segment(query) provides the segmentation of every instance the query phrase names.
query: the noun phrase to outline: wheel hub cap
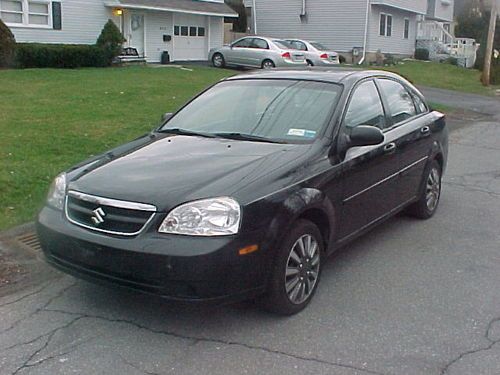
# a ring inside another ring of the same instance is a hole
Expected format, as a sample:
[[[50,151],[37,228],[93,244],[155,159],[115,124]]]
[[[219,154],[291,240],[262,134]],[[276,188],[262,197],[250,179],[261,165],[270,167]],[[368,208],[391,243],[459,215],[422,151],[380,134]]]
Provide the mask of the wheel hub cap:
[[[287,263],[285,278],[285,290],[290,301],[294,304],[300,304],[306,301],[311,295],[314,290],[319,275],[320,259],[319,247],[315,238],[310,235],[304,235],[297,240],[291,249]]]
[[[427,181],[426,190],[426,201],[427,207],[430,211],[434,211],[437,206],[439,200],[441,187],[440,174],[437,168],[433,168],[430,173]]]

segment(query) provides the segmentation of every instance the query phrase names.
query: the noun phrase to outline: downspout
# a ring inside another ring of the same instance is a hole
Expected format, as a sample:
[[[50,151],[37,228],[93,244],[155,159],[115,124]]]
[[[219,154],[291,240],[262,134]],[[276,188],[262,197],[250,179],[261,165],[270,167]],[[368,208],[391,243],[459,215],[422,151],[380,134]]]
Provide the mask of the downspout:
[[[257,19],[256,4],[256,0],[253,0],[253,27],[254,35],[257,35]]]
[[[369,12],[370,8],[370,0],[367,0],[366,8],[365,23],[365,29],[363,47],[363,55],[361,59],[358,63],[359,65],[363,64],[366,58],[367,39],[368,35]]]

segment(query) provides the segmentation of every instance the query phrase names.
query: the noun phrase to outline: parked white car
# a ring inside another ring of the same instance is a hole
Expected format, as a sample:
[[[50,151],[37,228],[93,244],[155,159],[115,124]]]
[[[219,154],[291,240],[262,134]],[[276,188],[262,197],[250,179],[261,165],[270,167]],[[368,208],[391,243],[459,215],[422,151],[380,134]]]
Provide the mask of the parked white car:
[[[300,40],[302,39],[285,39],[291,46],[297,50],[303,51],[306,57],[306,61],[309,66],[328,66],[340,64],[339,56],[338,53],[330,50],[319,42]]]
[[[249,36],[237,40],[230,45],[226,45],[220,48],[212,49],[209,54],[209,59],[215,67],[222,68],[226,66],[236,66],[253,67],[265,69],[280,67],[307,66],[304,52],[294,49],[286,42],[281,40],[255,36]]]

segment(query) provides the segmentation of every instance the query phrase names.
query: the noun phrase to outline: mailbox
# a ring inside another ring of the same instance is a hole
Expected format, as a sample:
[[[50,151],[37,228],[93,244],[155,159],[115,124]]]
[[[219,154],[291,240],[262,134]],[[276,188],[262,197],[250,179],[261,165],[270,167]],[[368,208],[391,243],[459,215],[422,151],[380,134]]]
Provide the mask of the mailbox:
[[[170,35],[163,35],[163,41],[166,42],[170,42],[172,40],[172,36]]]

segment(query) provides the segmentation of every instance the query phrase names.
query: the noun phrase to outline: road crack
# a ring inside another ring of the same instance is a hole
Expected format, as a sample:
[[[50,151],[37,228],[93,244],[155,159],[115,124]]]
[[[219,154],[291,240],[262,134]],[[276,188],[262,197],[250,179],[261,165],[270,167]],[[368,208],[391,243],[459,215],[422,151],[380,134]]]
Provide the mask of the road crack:
[[[492,349],[496,344],[500,343],[500,339],[494,340],[490,338],[490,332],[492,328],[495,323],[500,322],[500,317],[492,319],[488,324],[484,336],[484,338],[490,342],[487,346],[484,347],[466,351],[461,353],[456,357],[452,360],[447,363],[442,369],[440,375],[444,375],[448,374],[451,367],[466,357],[482,352],[484,352]]]
[[[70,312],[57,309],[44,309],[47,311],[79,316],[83,319],[92,319],[103,320],[110,323],[127,324],[142,330],[145,330],[151,333],[161,335],[197,342],[203,342],[219,344],[229,346],[237,346],[252,350],[262,351],[270,354],[284,356],[298,360],[326,365],[336,367],[353,370],[367,374],[378,375],[385,375],[384,373],[353,365],[346,364],[338,362],[328,361],[323,359],[290,353],[280,350],[268,348],[263,346],[253,345],[236,341],[180,334],[176,332],[165,330],[160,330],[145,326],[134,321],[123,319],[114,319],[98,315]]]

